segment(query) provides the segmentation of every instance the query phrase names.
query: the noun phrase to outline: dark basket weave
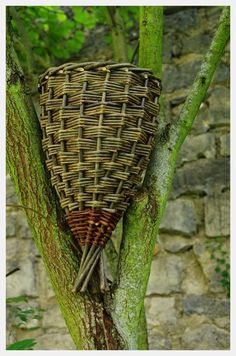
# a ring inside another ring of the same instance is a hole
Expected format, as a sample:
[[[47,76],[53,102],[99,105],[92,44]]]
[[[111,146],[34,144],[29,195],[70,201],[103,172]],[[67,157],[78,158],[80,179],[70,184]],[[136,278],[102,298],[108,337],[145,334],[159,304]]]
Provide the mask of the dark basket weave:
[[[40,78],[39,84],[41,112],[40,121],[43,134],[43,149],[46,154],[46,163],[51,175],[51,181],[56,190],[59,197],[61,206],[65,211],[68,223],[74,235],[79,241],[80,245],[105,245],[121,216],[128,206],[130,197],[134,194],[143,177],[149,158],[158,124],[157,118],[159,111],[158,99],[160,95],[161,87],[160,80],[154,76],[150,70],[139,68],[131,64],[122,64],[92,62],[87,63],[69,63],[49,69]]]

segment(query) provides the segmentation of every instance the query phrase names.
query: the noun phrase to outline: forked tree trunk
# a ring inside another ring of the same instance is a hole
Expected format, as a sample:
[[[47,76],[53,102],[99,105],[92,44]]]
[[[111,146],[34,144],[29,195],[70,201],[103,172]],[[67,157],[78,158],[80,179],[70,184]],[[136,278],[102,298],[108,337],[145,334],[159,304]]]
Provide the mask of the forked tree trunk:
[[[21,203],[25,207],[25,213],[35,241],[50,279],[65,321],[77,348],[82,350],[135,349],[148,349],[147,342],[144,309],[143,305],[150,269],[153,251],[159,225],[171,186],[177,153],[191,127],[200,105],[205,95],[229,37],[229,8],[224,8],[216,34],[201,67],[178,120],[169,128],[162,119],[155,149],[152,155],[144,186],[131,205],[124,218],[124,230],[120,253],[117,283],[111,291],[105,295],[77,294],[72,292],[74,279],[78,268],[78,257],[56,196],[50,184],[50,178],[45,168],[41,146],[41,135],[37,117],[12,43],[9,29],[7,41],[7,164]],[[162,12],[159,8],[151,9],[145,6],[142,11],[141,26],[145,27],[141,30],[140,46],[142,50],[146,36],[153,36],[152,42],[161,29],[152,20],[154,16],[161,21]],[[156,57],[151,50],[150,57],[141,56],[143,65],[160,70],[155,64]],[[148,26],[152,26],[152,32]],[[148,45],[151,46],[151,38]]]

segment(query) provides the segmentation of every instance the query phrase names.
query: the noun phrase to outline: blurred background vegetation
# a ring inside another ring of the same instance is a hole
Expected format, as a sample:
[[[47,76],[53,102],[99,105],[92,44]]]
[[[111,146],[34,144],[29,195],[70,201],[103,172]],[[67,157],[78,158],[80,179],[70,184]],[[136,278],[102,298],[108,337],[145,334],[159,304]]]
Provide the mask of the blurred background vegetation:
[[[15,47],[27,79],[34,82],[34,76],[39,75],[49,67],[59,65],[67,61],[76,61],[86,57],[90,60],[88,52],[85,56],[86,48],[86,40],[89,33],[93,30],[100,33],[103,48],[105,46],[111,49],[107,52],[107,59],[111,59],[113,55],[111,50],[112,44],[112,35],[119,35],[124,38],[125,54],[121,59],[129,61],[137,62],[135,56],[138,40],[138,29],[139,7],[135,6],[111,7],[95,6],[17,6],[13,7],[9,7],[14,35]],[[93,58],[93,60],[104,59],[102,58]],[[94,43],[95,48],[98,46]]]

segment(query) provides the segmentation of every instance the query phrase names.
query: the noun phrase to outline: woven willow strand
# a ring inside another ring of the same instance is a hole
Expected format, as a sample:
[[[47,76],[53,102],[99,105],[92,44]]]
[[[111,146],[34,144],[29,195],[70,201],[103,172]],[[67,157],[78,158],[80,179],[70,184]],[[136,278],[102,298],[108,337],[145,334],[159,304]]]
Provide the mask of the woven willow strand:
[[[59,194],[62,207],[68,211],[81,210],[85,208],[99,208],[110,212],[123,211],[127,208],[126,195],[132,195],[131,188],[140,183],[143,172],[147,165],[152,141],[157,127],[156,123],[158,110],[157,100],[160,93],[160,83],[147,69],[141,69],[129,64],[96,63],[74,64],[70,63],[56,68],[49,69],[40,79],[42,115],[41,122],[44,129],[44,148],[47,154],[47,165],[52,174],[52,182]],[[47,114],[47,118],[45,118],[45,110]],[[44,118],[49,122],[44,122]]]
[[[140,68],[128,63],[119,64],[108,61],[106,62],[67,63],[57,67],[50,68],[40,77],[39,84],[41,113],[40,122],[43,134],[43,148],[46,158],[46,164],[51,176],[51,181],[55,188],[59,197],[61,206],[65,211],[67,220],[73,234],[78,239],[83,252],[78,278],[75,283],[75,291],[80,286],[83,292],[86,288],[90,277],[101,255],[101,250],[111,236],[112,232],[120,218],[128,206],[130,199],[141,182],[148,162],[158,124],[159,105],[158,101],[161,89],[161,84],[159,79],[155,77],[149,69]],[[104,274],[100,273],[103,283],[103,289],[107,288],[104,278]]]

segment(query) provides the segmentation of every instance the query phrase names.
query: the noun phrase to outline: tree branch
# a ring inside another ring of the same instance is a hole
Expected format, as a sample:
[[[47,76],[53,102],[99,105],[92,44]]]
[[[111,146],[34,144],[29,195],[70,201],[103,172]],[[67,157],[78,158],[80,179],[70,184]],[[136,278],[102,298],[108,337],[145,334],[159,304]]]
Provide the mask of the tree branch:
[[[209,49],[201,65],[201,67],[197,75],[190,91],[178,118],[172,126],[169,135],[169,148],[175,151],[177,154],[185,138],[191,129],[194,120],[198,112],[200,105],[204,98],[212,80],[214,74],[223,54],[226,45],[229,39],[230,33],[230,7],[224,7],[220,18],[218,27]]]
[[[190,129],[191,125],[199,107],[200,103],[203,98],[222,55],[229,36],[229,8],[224,9],[216,35],[213,40],[211,47],[197,78],[202,78],[202,72],[207,79],[203,84],[199,85],[199,80],[194,84],[177,124],[172,127],[168,124],[160,128],[156,140],[156,145],[151,157],[142,191],[137,195],[128,210],[124,219],[124,232],[118,269],[120,273],[118,285],[114,292],[114,298],[112,306],[112,316],[115,321],[119,331],[123,335],[128,336],[128,342],[132,349],[137,348],[138,342],[138,321],[142,308],[149,276],[154,247],[158,232],[160,223],[170,191],[174,174],[177,153],[187,133]],[[152,65],[156,73],[161,74],[160,47],[156,45],[152,48],[154,53],[149,52],[150,58],[144,52],[140,57],[141,64]],[[141,16],[140,22],[141,26],[145,26],[145,30],[139,32],[146,34],[141,36],[141,41],[144,41],[148,32],[152,37],[153,29],[152,13],[149,9],[143,9],[142,14],[146,16],[144,23]],[[159,17],[159,21],[155,23],[158,28],[157,33],[161,33],[162,22]],[[151,38],[148,45],[140,42],[140,49],[150,46]],[[119,315],[124,314],[124,309],[127,312],[125,318],[119,319]],[[190,112],[191,119],[187,120],[187,117]],[[154,57],[158,58],[156,62],[152,61]],[[157,13],[153,15],[157,20]],[[193,97],[194,93],[197,97],[197,99]],[[158,40],[162,41],[159,35]],[[180,134],[180,139],[176,133]],[[160,8],[158,13],[161,14]],[[149,22],[151,30],[149,29]]]
[[[128,50],[125,35],[125,29],[123,20],[121,14],[120,16],[119,8],[116,6],[108,6],[106,7],[107,11],[107,17],[109,25],[111,30],[112,38],[113,51],[114,55],[114,60],[118,62],[127,62],[128,58]]]
[[[140,8],[140,20],[139,41],[140,45],[139,52],[139,66],[152,69],[154,74],[161,79],[162,77],[162,69],[163,47],[163,7],[159,6],[144,6]],[[161,127],[166,123],[164,109],[163,96],[161,96],[159,100],[160,108],[159,121]]]
[[[163,128],[162,127],[156,139],[156,144],[151,156],[149,168],[146,175],[144,183],[148,189],[152,188],[159,206],[159,211],[162,216],[165,206],[165,205],[169,195],[172,183],[176,159],[177,154],[186,136],[189,132],[196,116],[200,105],[204,98],[223,53],[225,47],[228,41],[230,32],[229,19],[230,10],[229,7],[225,7],[222,12],[217,30],[213,39],[210,47],[205,57],[184,105],[179,117],[172,125],[168,124]]]
[[[140,6],[140,21],[139,40],[140,44],[139,51],[139,66],[146,68],[151,68],[157,77],[161,78],[162,74],[162,63],[163,41],[163,7],[159,6]]]
[[[34,239],[50,279],[62,313],[75,344],[78,349],[87,350],[106,349],[122,349],[120,338],[112,321],[105,309],[101,295],[79,294],[72,292],[73,284],[78,268],[78,259],[76,250],[72,248],[73,244],[72,238],[64,219],[63,214],[54,191],[51,187],[49,175],[45,169],[41,145],[41,137],[39,123],[27,88],[24,81],[24,77],[15,52],[10,35],[10,31],[8,28],[7,45],[7,146],[7,165],[15,186],[21,205],[31,208],[24,210],[29,225],[32,231]],[[41,211],[39,215],[36,211]]]
[[[114,297],[111,305],[112,315],[120,333],[124,338],[131,349],[138,349],[145,348],[145,344],[147,337],[144,332],[142,341],[140,338],[140,325],[145,325],[144,301],[156,237],[156,206],[153,198],[146,192],[141,192],[136,198],[129,208],[124,218],[123,238],[121,246],[119,265],[118,269],[119,273],[117,287],[114,292]],[[155,63],[155,73],[161,75],[162,65],[162,44],[163,22],[163,9],[159,7],[145,7],[141,9],[140,20],[140,46],[139,65],[143,67],[148,67],[152,68]],[[151,45],[151,50],[147,49]]]

